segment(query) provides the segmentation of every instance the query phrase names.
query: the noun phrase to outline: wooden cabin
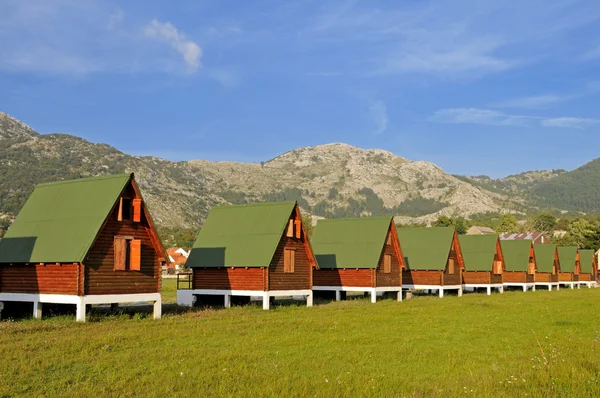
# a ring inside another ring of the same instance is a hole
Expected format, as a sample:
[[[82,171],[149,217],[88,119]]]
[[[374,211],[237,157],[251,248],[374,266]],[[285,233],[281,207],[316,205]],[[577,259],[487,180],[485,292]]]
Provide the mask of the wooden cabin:
[[[524,292],[528,289],[535,291],[535,274],[536,270],[535,255],[532,240],[501,240],[501,247],[505,262],[504,283],[504,287],[518,287],[522,288]]]
[[[192,306],[197,296],[223,296],[225,308],[231,306],[231,296],[262,297],[264,310],[269,310],[271,297],[306,296],[307,306],[312,306],[313,271],[317,265],[301,219],[300,209],[296,202],[282,202],[242,205],[219,206],[212,209],[196,240],[186,263],[192,272],[191,289],[178,289],[177,302],[181,305]]]
[[[372,302],[376,302],[377,292],[397,292],[398,301],[402,301],[402,271],[404,267],[404,260],[398,239],[394,222],[392,217],[372,217],[364,218],[325,220],[319,220],[311,238],[311,243],[319,268],[313,275],[313,291],[334,291],[336,295],[336,300],[340,300],[342,295],[349,291],[370,293]]]
[[[557,246],[553,244],[534,244],[534,250],[536,266],[536,271],[534,275],[534,286],[547,286],[550,291],[554,285],[558,289],[560,288],[559,281],[560,263],[558,253]]]
[[[596,286],[596,277],[598,269],[596,258],[594,250],[579,250],[580,272],[578,280],[580,284],[585,285],[588,287]]]
[[[560,246],[558,248],[558,254],[560,263],[559,284],[570,287],[572,290],[575,286],[579,286],[578,282],[578,278],[580,271],[578,248],[575,246],[564,247]]]
[[[87,304],[112,304],[138,302],[154,302],[154,318],[161,317],[160,270],[166,256],[133,174],[89,178],[38,185],[25,204],[18,216],[0,244],[0,302],[33,302],[34,317],[41,318],[43,303],[75,304],[77,321],[85,322]]]
[[[489,296],[493,288],[502,293],[504,289],[503,280],[503,275],[505,267],[503,256],[498,235],[492,234],[485,235],[467,235],[459,236],[459,241],[462,255],[464,259],[463,286],[466,289],[472,289],[485,288]]]
[[[445,290],[458,290],[458,296],[462,296],[462,275],[464,268],[464,264],[457,235],[453,227],[436,227],[434,228],[397,228],[398,237],[405,259],[405,268],[402,276],[404,289],[428,290],[437,290],[441,299]]]

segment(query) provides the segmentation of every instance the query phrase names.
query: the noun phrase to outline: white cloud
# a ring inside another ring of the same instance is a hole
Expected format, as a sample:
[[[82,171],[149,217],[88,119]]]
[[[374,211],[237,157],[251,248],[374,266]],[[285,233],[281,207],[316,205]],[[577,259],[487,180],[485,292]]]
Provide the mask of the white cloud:
[[[600,120],[596,119],[569,117],[544,117],[506,114],[495,110],[475,108],[452,108],[439,110],[428,120],[434,122],[452,124],[474,124],[498,126],[515,126],[532,127],[536,126],[557,128],[578,129],[584,129],[593,125],[600,124]]]
[[[183,57],[191,72],[194,71],[201,67],[201,62],[202,50],[200,46],[193,41],[187,39],[185,35],[177,30],[170,22],[161,22],[154,18],[144,29],[144,34],[148,37],[170,44],[173,49],[180,53]]]
[[[569,97],[563,97],[556,95],[541,95],[539,96],[533,96],[517,98],[497,103],[493,105],[493,107],[504,108],[521,108],[536,109],[545,108],[549,106],[554,105],[563,101],[569,99]]]
[[[376,130],[375,130],[374,134],[380,134],[386,131],[388,126],[388,122],[387,107],[385,103],[380,100],[376,100],[378,101],[373,102],[369,107],[370,116],[376,126]]]
[[[594,119],[585,118],[569,117],[560,117],[558,118],[551,118],[545,119],[541,121],[541,125],[545,127],[565,128],[572,129],[584,129],[593,125],[600,124],[600,120]]]
[[[477,124],[503,126],[525,126],[530,124],[533,118],[524,116],[510,115],[494,110],[474,108],[453,108],[449,109],[443,109],[436,112],[430,119],[430,121],[441,123],[460,124]]]

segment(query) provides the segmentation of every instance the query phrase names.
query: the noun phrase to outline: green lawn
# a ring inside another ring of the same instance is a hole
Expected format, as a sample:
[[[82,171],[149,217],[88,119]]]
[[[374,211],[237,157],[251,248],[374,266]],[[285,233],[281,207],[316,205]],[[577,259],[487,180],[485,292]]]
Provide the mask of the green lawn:
[[[176,301],[177,283],[177,279],[163,278],[162,281],[162,285],[161,294],[163,303],[175,303]]]
[[[387,299],[371,305],[367,299],[322,304],[309,309],[301,305],[277,306],[267,313],[259,305],[213,310],[196,310],[182,313],[173,306],[166,306],[164,319],[155,322],[146,314],[110,316],[92,313],[87,324],[76,324],[71,317],[54,317],[39,321],[0,322],[0,397],[21,395],[48,396],[277,396],[440,396],[600,396],[600,324],[597,307],[600,302],[600,288],[562,291],[514,292],[490,296],[469,293],[462,297],[418,297],[401,304]]]

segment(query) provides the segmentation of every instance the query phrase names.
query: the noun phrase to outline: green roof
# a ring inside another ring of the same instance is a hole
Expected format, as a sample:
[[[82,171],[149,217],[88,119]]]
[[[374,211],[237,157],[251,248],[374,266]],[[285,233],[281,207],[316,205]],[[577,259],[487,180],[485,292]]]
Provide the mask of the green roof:
[[[372,217],[368,218],[362,218],[327,220],[319,220],[311,238],[311,243],[319,268],[377,268],[390,226],[392,221],[392,217]]]
[[[505,263],[505,270],[509,272],[528,272],[528,267],[532,240],[501,240],[501,247]]]
[[[558,251],[559,259],[561,267],[561,272],[570,273],[575,272],[576,261],[577,257],[577,246],[570,246],[568,247],[558,247]]]
[[[485,235],[465,235],[459,236],[460,245],[466,271],[492,271],[497,242],[498,240],[498,235],[487,234]]]
[[[406,266],[408,270],[445,270],[452,245],[455,229],[452,227],[436,227],[432,228],[397,228],[398,237],[405,260]]]
[[[222,206],[213,207],[210,213],[198,235],[186,264],[190,267],[268,267],[272,259],[297,202],[272,203]]]
[[[593,266],[595,253],[594,250],[579,250],[580,260],[581,272],[586,274],[590,274],[594,272]]]
[[[537,271],[545,273],[551,273],[553,270],[556,249],[556,245],[550,244],[534,244],[534,252],[536,261]]]
[[[35,189],[0,243],[0,263],[11,263],[82,262],[94,241],[108,215],[132,176],[128,174],[87,178],[38,185]]]

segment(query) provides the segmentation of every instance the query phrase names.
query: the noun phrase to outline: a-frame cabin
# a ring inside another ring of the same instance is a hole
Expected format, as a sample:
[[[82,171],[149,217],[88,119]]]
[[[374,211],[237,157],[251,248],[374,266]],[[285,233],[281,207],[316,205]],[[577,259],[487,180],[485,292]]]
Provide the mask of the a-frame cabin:
[[[545,286],[551,291],[553,286],[560,290],[559,282],[560,262],[558,254],[557,246],[553,244],[534,244],[534,249],[536,265],[536,271],[534,277],[534,282],[535,286]]]
[[[42,184],[37,186],[0,243],[0,302],[33,302],[34,317],[41,318],[43,303],[70,304],[76,305],[76,320],[84,323],[86,316],[86,304],[112,304],[138,302],[154,302],[154,318],[161,318],[161,265],[166,255],[132,173]]]
[[[496,289],[502,294],[504,290],[503,281],[503,276],[505,265],[498,235],[492,234],[486,235],[465,235],[459,236],[460,249],[464,259],[463,285],[465,289],[472,289],[485,288],[489,296],[492,289]]]
[[[376,302],[377,292],[397,292],[397,300],[402,301],[402,271],[404,267],[404,260],[392,217],[365,217],[365,218],[322,220],[318,222],[311,238],[311,243],[319,268],[314,272],[313,291],[335,291],[337,301],[348,291],[370,293],[372,302]]]
[[[504,283],[504,287],[517,287],[522,288],[524,292],[528,289],[535,291],[535,274],[536,270],[535,255],[532,240],[501,240],[501,246],[505,262]]]
[[[445,290],[458,290],[458,296],[462,296],[462,275],[464,268],[464,263],[457,234],[453,227],[435,227],[431,228],[397,228],[397,233],[405,259],[406,268],[403,272],[403,288],[419,290],[437,290],[441,299]]]
[[[180,289],[177,293],[177,302],[181,305],[192,306],[197,296],[214,295],[223,296],[225,308],[231,306],[231,296],[262,297],[264,310],[269,310],[271,297],[306,296],[307,306],[312,306],[312,293],[313,269],[317,267],[315,259],[301,219],[300,209],[296,202],[281,202],[223,206],[213,207],[197,237],[186,264],[192,271],[191,289]]]
[[[575,286],[579,286],[578,279],[579,279],[580,267],[578,249],[576,246],[558,246],[558,254],[560,263],[559,284],[570,287],[572,290]]]
[[[596,258],[594,250],[579,250],[580,268],[580,272],[578,280],[580,285],[585,285],[588,287],[596,286],[596,277],[598,269]]]

